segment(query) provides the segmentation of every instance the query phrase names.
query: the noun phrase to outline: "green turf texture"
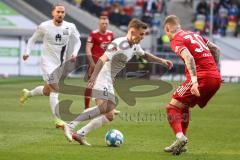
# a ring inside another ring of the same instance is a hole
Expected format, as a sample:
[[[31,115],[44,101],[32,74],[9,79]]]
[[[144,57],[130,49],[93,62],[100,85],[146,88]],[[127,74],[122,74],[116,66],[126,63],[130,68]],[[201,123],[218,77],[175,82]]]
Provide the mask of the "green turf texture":
[[[55,128],[51,115],[48,97],[35,97],[31,99],[22,107],[19,106],[18,99],[19,93],[22,88],[26,88],[30,89],[38,85],[43,84],[41,78],[28,78],[20,78],[0,79],[0,96],[1,100],[0,109],[0,160],[31,160],[54,159],[61,160],[72,159],[91,160],[102,159],[106,160],[110,159],[139,160],[155,159],[202,160],[222,160],[231,159],[235,160],[240,159],[240,84],[223,84],[220,90],[210,102],[206,108],[202,109],[196,108],[192,109],[190,126],[188,132],[189,143],[188,146],[188,152],[178,156],[172,156],[171,154],[163,152],[163,148],[173,142],[175,138],[170,128],[166,119],[164,106],[169,102],[172,91],[166,94],[157,97],[147,98],[137,98],[137,103],[135,107],[130,107],[120,99],[117,109],[121,110],[121,115],[113,122],[97,130],[90,133],[87,138],[92,145],[92,147],[81,146],[75,142],[70,143],[66,141],[62,131]],[[108,130],[113,128],[121,131],[125,137],[125,141],[124,145],[118,148],[107,147],[104,141],[105,134]],[[74,100],[71,108],[71,112],[76,114],[83,110],[83,96],[61,95],[59,100],[68,99]],[[68,79],[67,82],[76,85],[83,84],[83,81],[78,79]],[[181,83],[172,83],[174,88]],[[148,89],[149,85],[138,89]],[[136,117],[140,114],[140,118]],[[83,122],[79,127],[83,126]],[[151,119],[150,115],[154,116]]]

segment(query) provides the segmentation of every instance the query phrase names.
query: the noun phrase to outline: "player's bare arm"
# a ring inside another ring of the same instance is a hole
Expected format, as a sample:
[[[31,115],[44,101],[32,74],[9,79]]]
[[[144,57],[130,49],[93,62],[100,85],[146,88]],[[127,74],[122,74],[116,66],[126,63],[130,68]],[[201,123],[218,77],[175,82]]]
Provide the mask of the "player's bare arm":
[[[219,64],[220,50],[218,46],[213,43],[209,41],[207,44],[207,45],[210,50],[211,54],[212,54],[217,65]]]
[[[161,58],[158,57],[153,55],[153,54],[146,52],[145,53],[145,54],[143,58],[151,62],[156,62],[162,64],[168,68],[169,70],[173,67],[173,63],[169,60],[168,60]]]
[[[181,51],[181,55],[183,58],[185,62],[185,64],[188,70],[191,77],[192,82],[191,93],[196,96],[200,96],[200,93],[198,89],[198,84],[196,70],[196,66],[195,61],[193,57],[187,48],[186,48]]]
[[[86,47],[87,61],[88,59],[89,64],[92,69],[96,66],[95,65],[94,61],[92,57],[92,52],[91,52],[93,45],[93,43],[91,43],[87,42]]]
[[[110,60],[108,58],[105,54],[101,56],[96,64],[93,72],[88,82],[88,88],[92,88],[94,85],[96,79],[100,71],[105,63],[106,62]]]

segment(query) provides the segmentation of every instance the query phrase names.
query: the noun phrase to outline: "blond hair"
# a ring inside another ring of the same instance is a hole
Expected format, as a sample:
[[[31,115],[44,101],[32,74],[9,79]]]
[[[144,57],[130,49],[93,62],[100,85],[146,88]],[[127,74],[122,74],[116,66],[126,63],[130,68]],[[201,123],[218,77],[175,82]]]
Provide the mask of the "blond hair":
[[[175,26],[173,25],[177,26],[180,25],[180,19],[175,15],[170,15],[166,17],[164,21],[163,26],[166,26],[164,25],[169,24]]]
[[[139,20],[135,18],[134,18],[129,22],[128,27],[128,29],[132,28],[139,29],[147,29],[148,25],[140,20]]]

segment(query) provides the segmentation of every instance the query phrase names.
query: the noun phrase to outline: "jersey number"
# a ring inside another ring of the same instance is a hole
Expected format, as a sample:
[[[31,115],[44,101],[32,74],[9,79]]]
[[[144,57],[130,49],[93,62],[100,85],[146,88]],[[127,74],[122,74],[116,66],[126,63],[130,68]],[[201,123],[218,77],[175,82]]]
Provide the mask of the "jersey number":
[[[105,86],[103,89],[104,89],[103,94],[104,96],[108,96],[108,90]]]
[[[195,52],[201,53],[204,49],[209,50],[209,49],[203,41],[201,36],[197,35],[198,34],[193,34],[193,37],[192,35],[188,35],[184,36],[184,39],[190,39],[192,45],[193,44],[197,44],[199,47],[195,49]]]

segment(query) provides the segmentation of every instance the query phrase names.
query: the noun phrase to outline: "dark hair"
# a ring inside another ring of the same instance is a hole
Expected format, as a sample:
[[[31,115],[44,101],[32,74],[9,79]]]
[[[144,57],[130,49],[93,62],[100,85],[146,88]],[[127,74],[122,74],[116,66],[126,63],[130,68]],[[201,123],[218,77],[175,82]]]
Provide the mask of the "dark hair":
[[[56,9],[55,8],[59,6],[63,6],[65,9],[65,5],[61,3],[55,3],[57,4],[53,4],[52,9],[52,11]]]
[[[165,26],[167,24],[175,25],[179,25],[180,23],[180,19],[175,15],[170,15],[166,17],[164,21],[163,26]]]
[[[135,18],[134,18],[129,22],[128,27],[128,29],[132,28],[139,29],[147,29],[148,25],[140,20]]]

